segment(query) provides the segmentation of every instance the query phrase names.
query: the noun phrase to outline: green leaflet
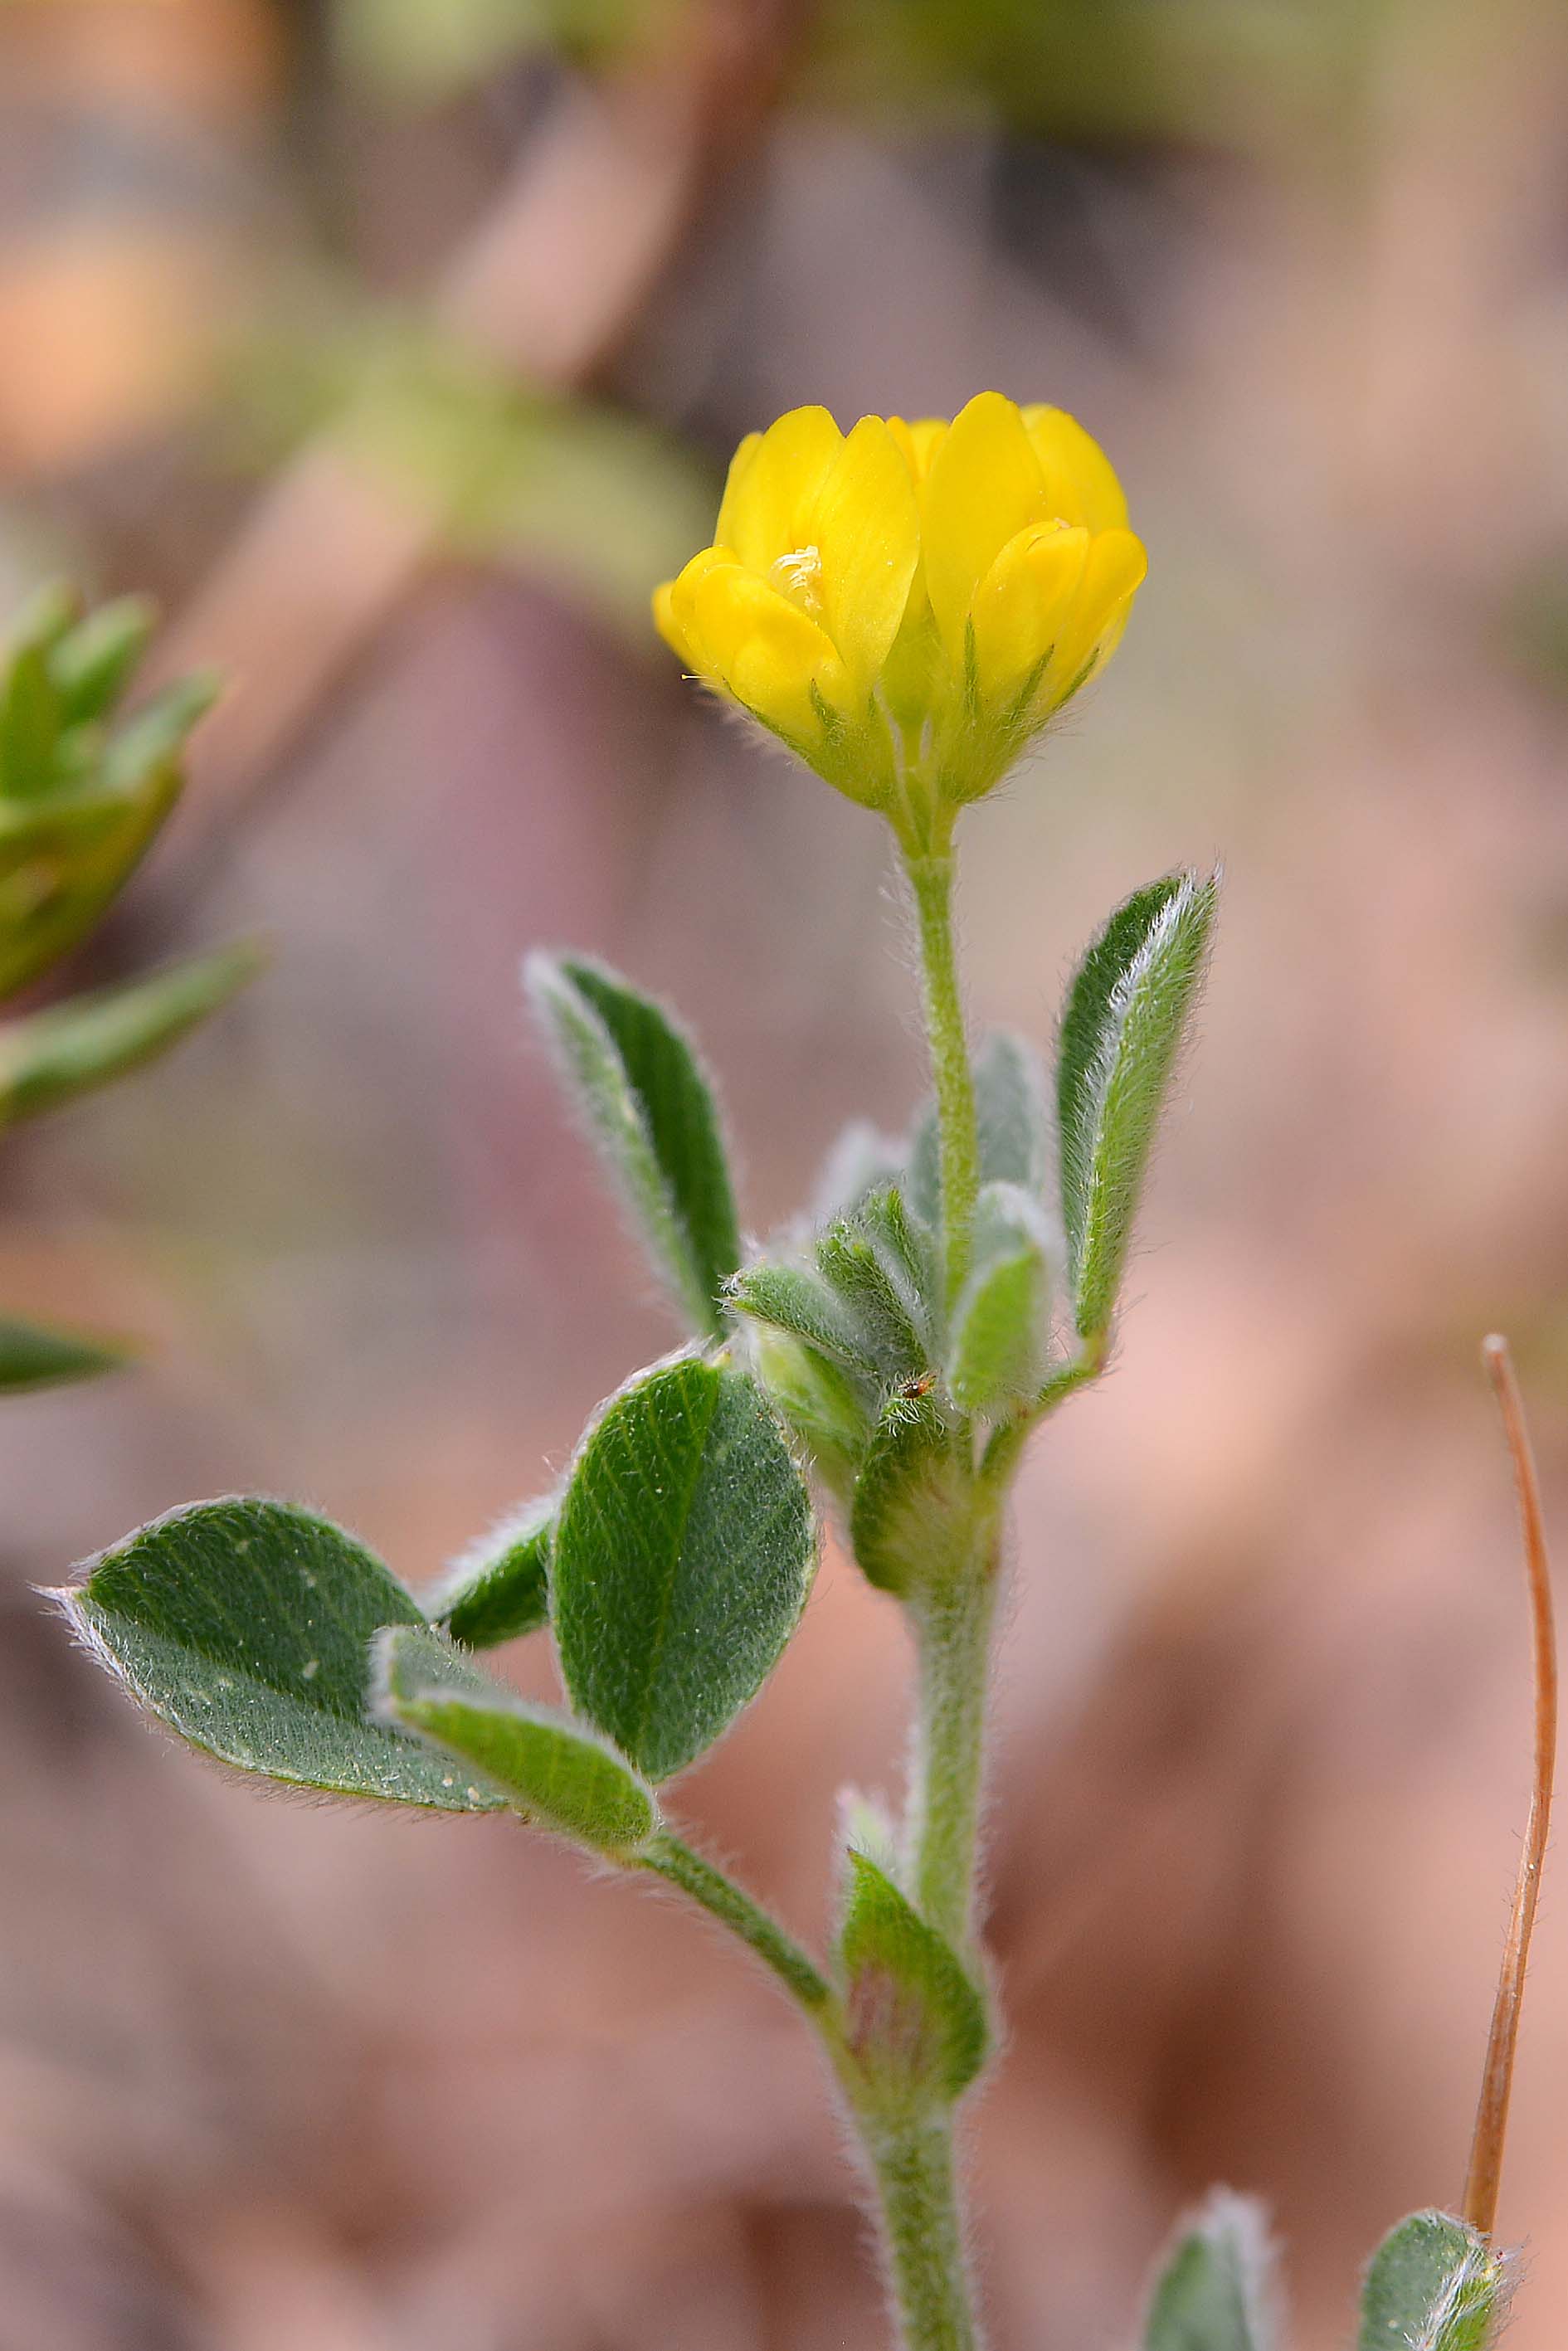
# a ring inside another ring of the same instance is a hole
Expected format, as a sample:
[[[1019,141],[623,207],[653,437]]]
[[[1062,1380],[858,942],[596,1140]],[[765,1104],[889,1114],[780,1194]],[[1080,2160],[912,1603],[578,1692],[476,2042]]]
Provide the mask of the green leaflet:
[[[983,1414],[1000,1410],[1036,1393],[1043,1374],[1048,1344],[1051,1296],[1050,1238],[1037,1201],[1015,1185],[994,1184],[984,1186],[977,1205],[971,1272],[954,1312],[948,1376],[953,1396],[965,1410]]]
[[[1271,2275],[1273,2259],[1262,2209],[1251,2200],[1220,2189],[1180,2228],[1158,2273],[1143,2335],[1143,2351],[1270,2351],[1276,2340]]]
[[[124,1367],[131,1359],[130,1351],[119,1343],[54,1330],[12,1319],[0,1319],[0,1393],[19,1393],[81,1380]]]
[[[939,1399],[930,1393],[910,1395],[896,1393],[885,1405],[854,1486],[850,1521],[851,1542],[858,1565],[874,1586],[904,1596],[920,1582],[944,1583],[967,1562],[972,1534],[973,1479],[964,1453]]]
[[[32,1117],[132,1070],[165,1050],[222,1005],[261,969],[266,958],[258,946],[242,942],[176,965],[150,977],[66,1001],[0,1029],[0,1124]]]
[[[854,1311],[845,1299],[816,1271],[802,1266],[762,1262],[741,1269],[729,1284],[725,1297],[732,1311],[794,1337],[874,1386],[883,1375],[880,1364]]]
[[[812,1468],[841,1507],[847,1510],[855,1477],[876,1422],[876,1396],[866,1384],[811,1345],[762,1323],[752,1333],[751,1353],[758,1380],[792,1435],[810,1456]]]
[[[1008,1182],[1037,1194],[1044,1189],[1049,1155],[1044,1071],[1039,1054],[1028,1040],[1011,1031],[995,1030],[984,1037],[973,1059],[981,1180]],[[916,1123],[910,1140],[906,1188],[910,1207],[933,1232],[941,1229],[941,1206],[936,1113],[934,1102],[927,1103]]]
[[[719,1119],[712,1090],[691,1043],[664,1010],[602,967],[536,954],[526,966],[526,982],[538,1015],[551,1037],[606,1163],[616,1179],[656,1264],[699,1334],[722,1335],[721,1292],[741,1259],[738,1227]]]
[[[30,799],[48,792],[56,778],[55,759],[62,716],[59,695],[50,674],[47,652],[36,642],[16,649],[0,680],[0,792],[15,799]]]
[[[16,796],[0,793],[0,998],[14,993],[59,957],[90,929],[129,877],[169,813],[183,785],[179,757],[185,737],[214,697],[214,685],[210,678],[191,678],[164,690],[102,749],[92,728],[66,733],[57,747],[56,768],[48,789]]]
[[[988,2031],[985,2000],[947,1942],[919,1915],[890,1877],[864,1854],[852,1849],[848,1855],[847,1899],[837,1954],[845,1986],[845,2043],[872,2095],[896,2105],[923,2098],[946,2103],[956,2098],[982,2069],[988,2053]]]
[[[823,1279],[836,1293],[854,1329],[857,1350],[884,1381],[906,1380],[928,1365],[927,1301],[915,1291],[900,1258],[876,1235],[856,1223],[841,1222],[831,1227],[816,1244],[817,1263]]]
[[[1217,881],[1184,872],[1166,877],[1124,901],[1087,951],[1071,984],[1060,1038],[1057,1087],[1062,1213],[1080,1336],[1097,1345],[1107,1336],[1127,1253],[1142,1181],[1186,1020],[1200,982],[1216,906]]]
[[[343,1531],[306,1510],[265,1499],[236,1498],[176,1509],[89,1562],[86,1583],[54,1595],[87,1646],[150,1711],[197,1746],[232,1764],[294,1785],[456,1811],[493,1810],[499,1799],[363,1715],[369,1644],[380,1626],[423,1623],[413,1598],[379,1561]]]
[[[815,1565],[814,1529],[804,1481],[760,1390],[745,1374],[685,1354],[642,1374],[611,1401],[581,1446],[559,1509],[551,1566],[551,1608],[563,1675],[575,1707],[655,1783],[681,1769],[718,1738],[770,1673],[800,1614]]]
[[[427,1600],[431,1618],[469,1648],[486,1648],[526,1635],[549,1621],[548,1572],[555,1509],[553,1496],[525,1504],[455,1562],[446,1579]]]
[[[1382,2242],[1372,2261],[1364,2287],[1358,2351],[1490,2351],[1507,2317],[1508,2262],[1463,2220],[1432,2210],[1403,2220]]]
[[[536,1824],[610,1855],[634,1854],[653,1832],[659,1819],[652,1792],[609,1745],[548,1708],[529,1704],[476,1671],[441,1633],[419,1627],[388,1626],[376,1637],[374,1710],[380,1719],[434,1745],[444,1757],[455,1756],[504,1792],[507,1802]]]
[[[148,645],[156,622],[156,607],[146,598],[130,594],[99,606],[57,641],[50,653],[50,672],[59,697],[62,718],[67,727],[99,718],[116,703],[126,689]]]

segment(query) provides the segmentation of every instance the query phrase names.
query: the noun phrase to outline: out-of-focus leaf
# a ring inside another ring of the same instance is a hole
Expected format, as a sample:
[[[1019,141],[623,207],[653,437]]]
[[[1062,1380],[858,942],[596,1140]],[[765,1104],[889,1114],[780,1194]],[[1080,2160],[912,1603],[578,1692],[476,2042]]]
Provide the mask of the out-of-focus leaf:
[[[177,1509],[88,1562],[86,1582],[54,1596],[89,1649],[150,1711],[194,1745],[238,1768],[298,1786],[460,1812],[495,1809],[501,1800],[363,1714],[371,1636],[387,1624],[423,1625],[415,1601],[382,1563],[343,1531],[306,1510],[265,1499],[235,1498]]]
[[[220,1007],[263,967],[267,957],[258,945],[246,941],[187,961],[153,976],[62,1003],[0,1029],[0,1125],[36,1116],[127,1072],[162,1053]]]
[[[1273,2257],[1263,2210],[1252,2200],[1218,2189],[1179,2230],[1157,2275],[1144,2331],[1144,2351],[1275,2351]]]
[[[611,1401],[580,1450],[559,1511],[551,1564],[551,1610],[565,1682],[578,1711],[607,1735],[655,1783],[685,1766],[721,1735],[770,1673],[800,1616],[815,1564],[814,1531],[806,1488],[770,1408],[748,1375],[686,1355],[642,1374]]]
[[[48,664],[67,727],[103,717],[125,691],[148,645],[157,621],[157,608],[149,598],[130,594],[103,604],[65,632],[52,647]]]
[[[439,1632],[392,1625],[376,1637],[376,1711],[381,1719],[430,1742],[442,1755],[457,1757],[505,1794],[507,1802],[535,1823],[609,1855],[635,1852],[654,1830],[658,1816],[652,1792],[607,1743],[549,1708],[530,1704],[475,1670]]]
[[[1028,1040],[1009,1030],[988,1033],[973,1058],[980,1181],[1007,1182],[1038,1194],[1044,1186],[1049,1154],[1045,1077],[1039,1054]],[[908,1198],[916,1215],[934,1230],[941,1228],[941,1205],[937,1123],[935,1102],[927,1102],[916,1123],[909,1144]]]
[[[1429,2210],[1412,2215],[1391,2231],[1372,2259],[1363,2293],[1359,2351],[1490,2351],[1507,2317],[1509,2272],[1506,2259],[1466,2222],[1440,2211]]]
[[[955,1311],[949,1353],[949,1384],[956,1402],[967,1411],[988,1414],[1030,1396],[1038,1388],[1044,1370],[1050,1305],[1050,1241],[1038,1202],[1016,1185],[992,1184],[981,1189],[974,1226],[972,1269]]]
[[[131,1358],[130,1351],[118,1343],[75,1334],[6,1318],[0,1320],[0,1395],[23,1392],[76,1382],[122,1368]]]

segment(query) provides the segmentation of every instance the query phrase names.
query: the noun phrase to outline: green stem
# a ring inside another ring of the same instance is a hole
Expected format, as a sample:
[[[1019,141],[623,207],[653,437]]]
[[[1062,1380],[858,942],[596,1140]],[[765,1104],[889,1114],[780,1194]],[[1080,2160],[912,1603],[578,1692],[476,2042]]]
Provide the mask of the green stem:
[[[682,1890],[743,1940],[773,1970],[797,2001],[812,2011],[826,2009],[832,1999],[831,1988],[806,1952],[744,1889],[673,1834],[660,1831],[636,1857],[634,1865],[648,1868]]]
[[[883,2225],[885,2256],[898,2311],[904,2351],[978,2351],[980,2337],[972,2307],[955,2172],[952,2120],[946,2113],[897,2125],[862,2124],[864,2140],[876,2181]]]
[[[989,1517],[968,1565],[953,1582],[913,1598],[909,1604],[918,1647],[918,1724],[911,1817],[915,1898],[924,1916],[962,1952],[973,1938],[991,1628],[995,1604],[998,1530]]]
[[[946,1290],[950,1309],[968,1272],[974,1212],[980,1177],[975,1091],[968,1055],[955,953],[952,914],[954,858],[948,853],[906,854],[904,862],[916,909],[921,951],[925,1011],[937,1111]]]

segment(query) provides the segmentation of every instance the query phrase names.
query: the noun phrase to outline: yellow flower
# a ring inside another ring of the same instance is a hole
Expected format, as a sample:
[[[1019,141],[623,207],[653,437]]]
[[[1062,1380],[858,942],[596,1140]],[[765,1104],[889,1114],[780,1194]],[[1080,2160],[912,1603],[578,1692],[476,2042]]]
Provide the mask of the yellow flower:
[[[1126,527],[1126,503],[1108,459],[1071,416],[982,392],[950,423],[863,417],[846,437],[823,408],[800,408],[741,444],[731,466],[713,543],[656,592],[653,611],[663,635],[699,679],[747,711],[843,792],[888,812],[910,842],[931,840],[933,822],[991,789],[1044,723],[1113,652],[1145,569],[1144,547]]]

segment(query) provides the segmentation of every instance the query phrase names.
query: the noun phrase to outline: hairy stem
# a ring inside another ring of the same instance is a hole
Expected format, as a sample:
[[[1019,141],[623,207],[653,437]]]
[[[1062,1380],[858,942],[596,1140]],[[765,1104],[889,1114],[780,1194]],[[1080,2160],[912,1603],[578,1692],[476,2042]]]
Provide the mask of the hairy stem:
[[[949,854],[906,854],[905,868],[915,904],[922,960],[924,1006],[937,1110],[943,1245],[946,1297],[950,1309],[961,1290],[969,1268],[973,1220],[979,1179],[976,1102],[956,964],[952,913],[954,858]]]
[[[657,1874],[686,1894],[745,1942],[774,1972],[797,2001],[812,2011],[827,2009],[832,1999],[831,1988],[809,1956],[762,1907],[723,1872],[670,1833],[656,1833],[633,1864]]]
[[[995,1601],[998,1531],[992,1523],[961,1578],[909,1604],[918,1647],[918,1711],[910,1828],[915,1899],[926,1918],[962,1952],[974,1935],[978,1831],[983,1779],[990,1639]]]
[[[981,2340],[972,2306],[956,2179],[952,2126],[949,2116],[943,2114],[895,2125],[862,2125],[862,2134],[875,2179],[883,2230],[885,2260],[896,2305],[904,2351],[978,2351]]]

